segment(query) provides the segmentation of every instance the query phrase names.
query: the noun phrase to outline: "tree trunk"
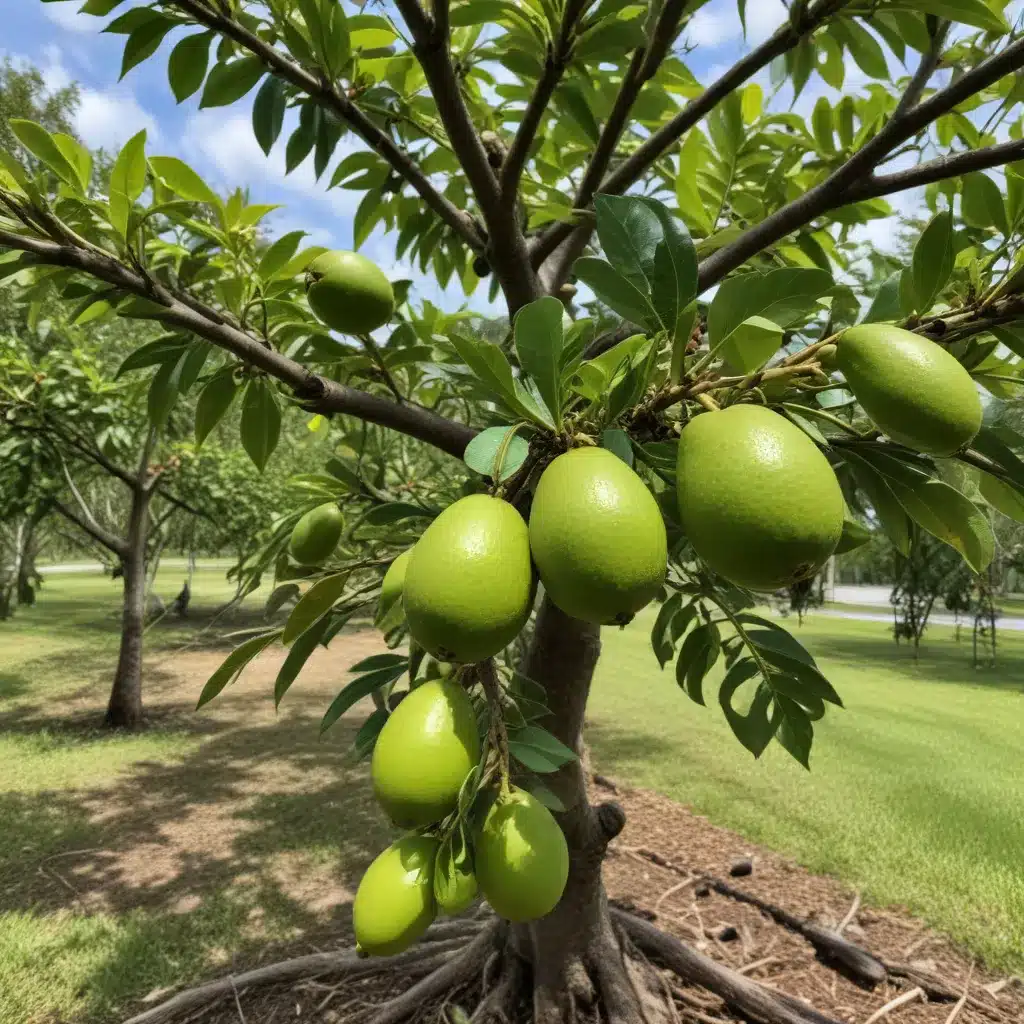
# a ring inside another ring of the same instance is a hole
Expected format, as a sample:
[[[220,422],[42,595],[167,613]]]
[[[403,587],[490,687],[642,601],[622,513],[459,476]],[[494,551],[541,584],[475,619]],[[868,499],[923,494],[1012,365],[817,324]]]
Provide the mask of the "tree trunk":
[[[40,579],[35,562],[37,551],[37,531],[40,523],[45,516],[45,509],[39,508],[34,511],[19,529],[18,548],[16,555],[17,561],[16,592],[18,605],[32,605],[35,601],[36,589]]]
[[[639,1006],[612,923],[602,879],[602,865],[607,845],[622,829],[625,817],[615,803],[592,808],[587,797],[587,781],[582,761],[584,716],[592,677],[600,651],[599,627],[566,616],[545,597],[539,610],[532,642],[523,664],[523,674],[545,687],[550,714],[545,727],[581,757],[544,780],[567,809],[556,816],[566,837],[570,855],[569,877],[562,899],[551,915],[516,930],[515,951],[532,966],[535,1024],[549,1024],[572,1019],[575,1001],[592,1001],[599,992],[612,1021],[640,1019]]]
[[[126,550],[122,558],[124,596],[123,603],[121,642],[117,668],[105,718],[105,724],[110,727],[134,730],[140,728],[143,722],[142,689],[142,662],[146,599],[147,567],[146,551],[149,528],[149,509],[151,493],[140,483],[133,488]]]

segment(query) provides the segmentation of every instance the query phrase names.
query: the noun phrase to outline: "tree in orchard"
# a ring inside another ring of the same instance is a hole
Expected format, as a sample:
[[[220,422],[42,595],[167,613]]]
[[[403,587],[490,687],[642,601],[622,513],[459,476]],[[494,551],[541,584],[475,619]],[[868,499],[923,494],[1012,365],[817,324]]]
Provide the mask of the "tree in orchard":
[[[0,441],[3,454],[3,495],[10,511],[22,504],[26,516],[57,515],[116,565],[123,579],[123,608],[119,656],[104,720],[108,726],[133,729],[143,725],[142,660],[148,581],[156,566],[160,534],[175,513],[204,517],[208,514],[174,494],[173,478],[181,460],[167,443],[166,414],[136,382],[104,379],[117,369],[116,354],[128,324],[115,322],[104,330],[54,326],[44,334],[49,351],[35,357],[24,337],[5,339],[0,344]],[[146,364],[147,345],[130,354],[124,365]]]
[[[726,667],[717,698],[736,737],[756,756],[774,739],[806,766],[815,723],[840,697],[789,633],[751,611],[757,597],[814,573],[842,540],[845,496],[860,494],[898,544],[916,521],[982,571],[993,551],[987,514],[939,475],[948,462],[968,466],[985,501],[1010,507],[1024,488],[1023,440],[1001,421],[998,400],[982,408],[977,382],[995,394],[1018,386],[1022,304],[1017,242],[1024,200],[1015,73],[1024,65],[1024,43],[1007,25],[1000,0],[794,0],[786,23],[714,82],[700,84],[684,64],[686,28],[699,3],[559,3],[396,0],[396,20],[322,0],[165,0],[156,4],[87,0],[86,12],[116,15],[108,30],[126,35],[124,71],[147,59],[175,32],[167,70],[174,96],[215,108],[254,92],[253,130],[269,152],[292,109],[299,115],[285,150],[290,170],[311,154],[321,176],[346,131],[367,145],[335,165],[330,182],[365,192],[353,222],[357,248],[378,223],[396,233],[396,252],[469,291],[488,273],[513,325],[502,337],[467,316],[407,316],[386,341],[373,333],[390,314],[386,280],[359,257],[308,250],[291,234],[261,254],[249,240],[268,208],[220,198],[181,160],[147,154],[139,135],[117,156],[108,197],[89,197],[80,150],[30,122],[10,126],[48,173],[31,177],[12,159],[0,175],[2,266],[60,291],[87,288],[116,315],[157,319],[183,343],[161,360],[153,382],[179,376],[197,344],[220,353],[195,379],[200,433],[241,394],[240,439],[259,466],[278,442],[282,404],[340,420],[348,436],[359,419],[432,445],[474,469],[460,501],[370,504],[358,459],[328,469],[361,518],[352,526],[328,500],[279,527],[266,562],[311,579],[283,629],[245,641],[205,687],[210,700],[276,638],[291,646],[276,692],[282,698],[311,651],[379,592],[388,638],[411,634],[410,654],[368,660],[326,713],[325,728],[365,695],[380,699],[359,737],[384,808],[412,831],[371,865],[355,903],[355,930],[365,952],[398,954],[391,960],[338,959],[353,976],[393,966],[426,976],[369,1017],[376,1024],[400,1020],[473,985],[487,967],[492,983],[474,1019],[507,1018],[525,1003],[543,1024],[570,1020],[583,1008],[614,1022],[670,1018],[665,996],[636,947],[754,1021],[802,1024],[822,1015],[704,957],[609,903],[600,880],[603,855],[624,822],[616,805],[590,806],[578,753],[602,624],[623,623],[657,597],[653,652],[698,704],[711,668]],[[845,281],[850,228],[890,214],[885,196],[923,185],[933,215],[907,267],[866,298]],[[841,88],[847,53],[872,82],[861,94],[817,101],[810,122],[767,104],[755,77],[769,67],[794,98],[815,79]],[[563,322],[581,284],[631,329],[596,336],[592,319]],[[427,928],[438,907],[455,911],[478,885],[498,915]],[[519,641],[527,651],[514,671],[497,655]],[[180,995],[158,1014],[208,999],[206,990]],[[531,628],[533,558],[544,590]],[[402,741],[433,756],[402,765]],[[409,690],[387,693],[405,675]]]

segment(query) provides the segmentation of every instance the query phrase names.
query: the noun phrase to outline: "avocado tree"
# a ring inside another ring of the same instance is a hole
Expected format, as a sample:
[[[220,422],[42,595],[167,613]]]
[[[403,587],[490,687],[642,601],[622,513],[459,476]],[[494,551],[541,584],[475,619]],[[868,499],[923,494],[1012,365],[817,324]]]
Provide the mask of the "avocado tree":
[[[123,579],[123,606],[119,656],[104,720],[109,727],[135,729],[143,725],[142,660],[148,575],[154,566],[155,538],[177,511],[193,517],[207,514],[176,495],[168,484],[181,460],[168,447],[161,415],[138,384],[124,380],[108,381],[102,372],[117,349],[117,336],[125,333],[123,323],[81,341],[84,330],[71,327],[66,334],[56,327],[45,335],[50,350],[35,358],[23,337],[0,339],[0,440],[4,459],[2,497],[9,511],[18,510],[36,528],[45,516],[59,516],[87,545],[96,547],[113,562]]]
[[[1024,44],[994,0],[792,0],[785,23],[713,82],[700,83],[685,64],[687,27],[700,2],[396,0],[394,18],[327,0],[87,0],[85,12],[115,16],[107,31],[126,35],[123,71],[151,57],[173,32],[167,75],[176,98],[215,108],[253,93],[253,133],[268,153],[288,122],[287,167],[309,157],[323,176],[344,133],[366,145],[335,164],[329,183],[365,193],[352,224],[357,249],[378,224],[395,234],[396,253],[471,293],[484,276],[509,312],[497,328],[469,316],[406,316],[386,341],[379,332],[393,305],[379,273],[355,256],[304,249],[292,234],[261,253],[252,236],[267,208],[217,196],[189,166],[132,138],[116,159],[108,196],[90,197],[81,149],[27,121],[11,121],[12,132],[46,169],[36,176],[9,158],[0,172],[2,268],[112,314],[158,320],[178,341],[158,361],[154,381],[179,380],[197,345],[209,353],[195,380],[200,435],[241,395],[240,440],[259,466],[278,442],[282,405],[336,419],[350,435],[365,421],[466,461],[465,496],[449,505],[399,501],[397,465],[368,480],[358,459],[330,466],[292,553],[311,582],[282,630],[248,639],[210,680],[201,699],[213,699],[261,649],[281,638],[291,647],[276,692],[282,698],[311,651],[379,593],[388,638],[410,632],[410,652],[371,659],[326,712],[325,728],[366,695],[379,703],[359,735],[383,807],[412,831],[373,863],[355,900],[355,930],[365,953],[398,954],[389,964],[426,975],[368,1018],[375,1024],[408,1018],[489,976],[473,1019],[509,1018],[526,999],[539,1023],[570,1021],[582,1009],[616,1022],[671,1018],[674,1011],[638,948],[753,1021],[804,1024],[822,1015],[712,961],[607,902],[601,860],[624,820],[616,805],[590,806],[578,753],[602,624],[623,623],[657,597],[653,652],[698,704],[713,667],[725,667],[717,698],[737,739],[756,756],[774,739],[806,766],[816,721],[841,698],[790,634],[753,612],[755,592],[782,588],[817,571],[842,539],[846,500],[860,494],[896,545],[906,547],[913,521],[982,570],[993,554],[988,515],[940,474],[946,463],[963,464],[995,508],[1017,510],[1024,485],[1023,441],[1002,417],[999,401],[1019,385],[1024,311],[1018,230],[1024,210],[1019,84]],[[891,214],[886,195],[922,187],[932,215],[909,264],[866,297],[849,269],[852,229]],[[759,74],[770,70],[779,95],[795,101],[822,83],[841,90],[849,56],[870,82],[833,103],[821,96],[809,121],[765,98]],[[405,950],[439,910],[462,907],[477,883],[497,915],[441,926],[421,948]],[[281,524],[264,562],[294,576],[287,553],[298,515]],[[428,717],[445,749],[407,769],[388,750],[429,749]],[[332,502],[342,491],[360,521],[340,542]],[[595,318],[571,318],[581,302],[627,327],[597,331]],[[209,999],[210,989],[180,995],[156,1016]],[[338,968],[362,976],[379,967],[353,956]],[[533,618],[532,556],[545,588]],[[526,646],[514,672],[500,652]],[[405,675],[409,695],[387,693]],[[978,383],[995,396],[982,411]]]

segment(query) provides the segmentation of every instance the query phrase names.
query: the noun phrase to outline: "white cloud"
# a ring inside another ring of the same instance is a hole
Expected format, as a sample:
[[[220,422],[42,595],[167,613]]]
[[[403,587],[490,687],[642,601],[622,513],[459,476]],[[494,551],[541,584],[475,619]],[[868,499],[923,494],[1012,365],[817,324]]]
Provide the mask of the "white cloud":
[[[713,5],[708,5],[698,10],[689,23],[686,36],[691,44],[699,47],[714,48],[741,38],[742,29],[735,8],[730,12]]]
[[[146,129],[150,140],[156,139],[159,135],[155,118],[139,104],[131,94],[117,90],[98,91],[90,89],[81,89],[80,105],[75,118],[76,131],[86,144],[93,148],[117,149],[140,130]]]
[[[80,14],[78,4],[64,2],[62,3],[46,3],[43,9],[47,18],[63,29],[79,33],[96,32],[105,23],[94,15]]]
[[[760,43],[769,37],[788,17],[786,9],[781,0],[755,0],[747,5],[746,15],[747,37],[751,43]]]

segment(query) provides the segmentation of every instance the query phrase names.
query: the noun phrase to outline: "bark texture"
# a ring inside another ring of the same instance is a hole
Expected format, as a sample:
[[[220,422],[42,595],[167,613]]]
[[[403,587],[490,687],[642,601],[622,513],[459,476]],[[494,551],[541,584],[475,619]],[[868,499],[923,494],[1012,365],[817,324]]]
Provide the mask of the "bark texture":
[[[149,510],[152,493],[141,483],[133,489],[126,548],[122,560],[124,590],[120,649],[117,667],[104,722],[108,727],[135,730],[143,725],[142,682],[143,637],[145,622],[147,567],[147,544],[149,529]]]

